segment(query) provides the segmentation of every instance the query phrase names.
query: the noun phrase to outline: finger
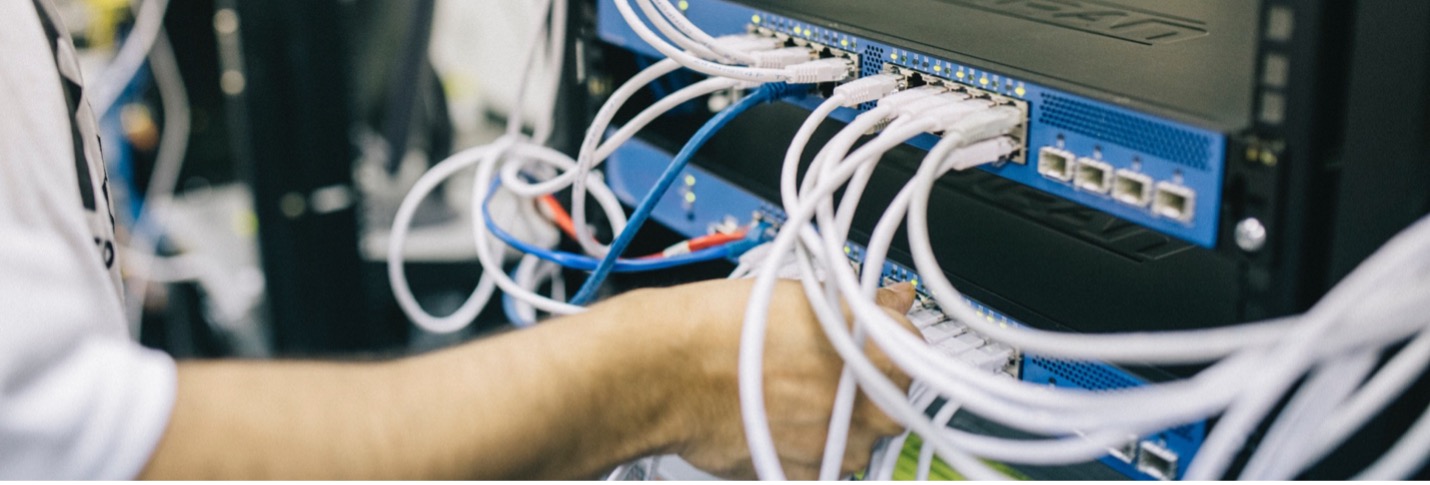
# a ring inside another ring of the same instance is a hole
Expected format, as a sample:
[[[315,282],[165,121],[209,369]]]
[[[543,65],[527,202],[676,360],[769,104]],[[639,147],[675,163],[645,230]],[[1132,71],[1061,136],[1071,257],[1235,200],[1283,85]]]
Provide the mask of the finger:
[[[881,288],[876,294],[876,301],[879,305],[902,313],[906,313],[911,309],[917,295],[914,286],[908,282],[902,282],[887,287]]]
[[[866,469],[871,461],[875,438],[868,438],[860,436],[857,440],[852,437],[846,448],[845,457],[841,467],[841,477],[849,476],[858,471]]]
[[[813,481],[819,479],[820,466],[817,464],[785,464],[786,479],[793,481]]]
[[[890,417],[867,397],[862,388],[856,406],[857,420],[859,432],[868,434],[875,437],[892,436],[903,432],[905,427]]]

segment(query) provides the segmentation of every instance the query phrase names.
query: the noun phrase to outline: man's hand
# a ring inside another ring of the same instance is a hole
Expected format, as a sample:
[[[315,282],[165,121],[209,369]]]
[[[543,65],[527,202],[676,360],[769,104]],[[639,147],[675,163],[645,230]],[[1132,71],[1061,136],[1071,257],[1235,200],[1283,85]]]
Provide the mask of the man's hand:
[[[691,327],[689,358],[671,365],[683,366],[696,375],[667,383],[677,386],[670,401],[681,408],[671,416],[679,421],[681,433],[676,448],[681,456],[702,469],[731,478],[754,478],[753,471],[738,404],[737,359],[744,309],[751,288],[750,280],[719,280],[621,297],[609,304],[645,307],[637,303],[651,297],[668,302],[662,306],[682,314]],[[817,479],[843,362],[826,339],[798,283],[786,280],[777,286],[770,312],[764,367],[766,404],[773,435],[789,479]],[[901,432],[903,428],[883,414],[861,392],[856,405],[842,468],[846,474],[865,467],[876,439]],[[879,291],[879,301],[890,315],[902,322],[915,297],[911,286],[903,285]],[[906,389],[909,379],[897,371],[884,354],[870,345],[868,353],[876,364]]]
[[[167,479],[348,478],[377,479],[435,479],[592,478],[620,463],[655,454],[678,453],[703,469],[733,477],[753,477],[738,405],[737,362],[740,329],[751,282],[725,280],[623,294],[580,314],[418,357],[380,363],[269,362],[180,363],[178,393],[171,422],[142,477]],[[828,344],[797,282],[783,282],[777,287],[766,346],[765,393],[776,443],[790,478],[816,478],[842,361]],[[861,395],[850,434],[844,470],[863,468],[875,438],[901,431]],[[880,294],[890,314],[902,318],[914,295],[906,286]],[[900,383],[908,384],[877,351],[869,354]]]

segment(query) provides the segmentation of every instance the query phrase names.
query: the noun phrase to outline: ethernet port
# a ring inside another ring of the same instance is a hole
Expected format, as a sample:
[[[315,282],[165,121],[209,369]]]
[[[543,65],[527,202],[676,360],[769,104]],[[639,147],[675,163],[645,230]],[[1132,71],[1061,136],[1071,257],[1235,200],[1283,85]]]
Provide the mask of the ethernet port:
[[[1088,158],[1082,158],[1078,160],[1075,176],[1075,185],[1082,190],[1099,194],[1107,194],[1111,189],[1114,171],[1111,166],[1103,162]]]
[[[1179,458],[1176,453],[1159,444],[1149,441],[1142,441],[1141,450],[1137,460],[1137,469],[1142,472],[1156,479],[1163,480],[1172,480],[1176,478]]]
[[[1191,222],[1194,216],[1195,202],[1195,192],[1187,187],[1166,182],[1157,184],[1157,191],[1154,206],[1154,212],[1161,216],[1183,222]]]
[[[1151,201],[1152,182],[1150,178],[1142,174],[1128,170],[1117,170],[1113,186],[1113,197],[1120,202],[1137,207],[1146,207]]]
[[[902,89],[909,89],[919,87],[928,84],[921,74],[913,71],[907,70],[889,63],[884,63],[882,69],[882,73],[895,75],[903,78],[903,85]]]
[[[1076,157],[1070,152],[1050,147],[1043,147],[1039,153],[1038,172],[1047,178],[1064,182],[1070,181],[1073,177]]]

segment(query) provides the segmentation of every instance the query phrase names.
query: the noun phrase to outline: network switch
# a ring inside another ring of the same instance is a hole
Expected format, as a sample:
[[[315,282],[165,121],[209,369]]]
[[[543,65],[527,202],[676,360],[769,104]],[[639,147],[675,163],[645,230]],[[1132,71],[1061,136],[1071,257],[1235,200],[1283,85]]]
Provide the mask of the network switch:
[[[999,373],[1027,382],[1066,388],[1107,391],[1145,385],[1148,380],[1115,366],[1092,362],[1074,362],[1023,354],[1019,349],[1004,346],[970,331],[965,325],[948,319],[933,300],[914,269],[892,261],[886,261],[881,276],[885,284],[908,282],[913,284],[919,300],[908,316],[933,347],[972,366],[994,373]],[[685,192],[710,203],[692,208],[684,202],[687,196],[667,196],[652,214],[653,219],[690,238],[707,234],[710,228],[728,224],[731,219],[756,219],[776,224],[784,221],[784,213],[755,194],[707,170],[692,165],[681,177],[693,181]],[[1125,446],[1110,450],[1100,462],[1129,477],[1145,479],[1171,479],[1179,477],[1206,437],[1206,422],[1197,422],[1147,436],[1131,438]],[[640,140],[633,140],[607,160],[608,182],[618,197],[627,204],[634,204],[652,185],[656,173],[670,161],[671,154]],[[1021,327],[1025,324],[977,300],[965,298],[980,317],[999,325]],[[864,247],[848,242],[844,250],[853,268],[863,270]]]
[[[983,166],[983,170],[1207,248],[1216,247],[1227,138],[1219,132],[1133,110],[988,69],[923,52],[917,48],[882,42],[816,22],[784,16],[726,0],[711,0],[687,4],[689,18],[711,34],[757,33],[784,39],[788,44],[809,46],[828,56],[841,56],[858,61],[860,77],[892,72],[904,75],[910,87],[934,83],[1021,107],[1029,115],[1026,128],[1018,133],[1028,150],[1019,151],[1009,162]],[[1106,171],[1128,170],[1150,180],[1150,188],[1160,181],[1173,181],[1196,196],[1180,200],[1168,199],[1167,211],[1157,211],[1150,193],[1143,204],[1139,193],[1121,191],[1125,197],[1106,197],[1090,179],[1085,187],[1074,181],[1080,157],[1106,164]],[[633,35],[609,0],[598,3],[598,31],[602,40],[648,56],[656,53]],[[873,105],[868,103],[857,110],[837,110],[832,117],[846,122]],[[929,150],[939,138],[929,134],[909,141],[910,145]],[[1039,147],[1054,147],[1065,152],[1060,159],[1043,161]],[[811,109],[820,102],[816,96],[790,102]],[[826,94],[832,87],[821,86]]]

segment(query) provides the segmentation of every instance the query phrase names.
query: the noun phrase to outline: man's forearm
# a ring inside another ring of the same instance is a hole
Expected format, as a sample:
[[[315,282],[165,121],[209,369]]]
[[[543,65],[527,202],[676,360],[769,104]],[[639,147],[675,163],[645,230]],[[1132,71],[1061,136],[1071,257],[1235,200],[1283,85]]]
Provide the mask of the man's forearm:
[[[290,362],[225,362],[181,364],[178,397],[169,429],[145,472],[144,478],[589,478],[624,460],[668,450],[683,438],[679,423],[669,417],[673,390],[649,387],[682,381],[681,376],[651,375],[691,367],[665,364],[682,361],[682,333],[677,322],[663,322],[640,294],[625,297],[584,314],[424,356],[388,363],[354,364]]]

